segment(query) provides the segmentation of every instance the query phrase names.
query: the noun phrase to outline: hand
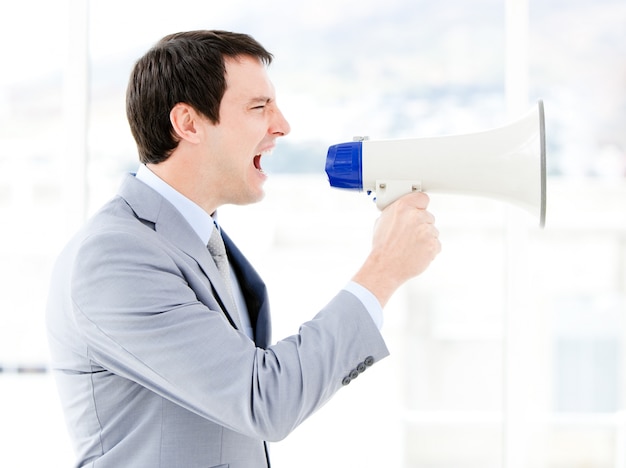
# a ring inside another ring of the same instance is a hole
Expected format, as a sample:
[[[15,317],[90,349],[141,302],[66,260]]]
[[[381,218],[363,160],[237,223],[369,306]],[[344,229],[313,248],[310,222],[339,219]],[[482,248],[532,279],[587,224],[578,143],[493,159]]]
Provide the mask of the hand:
[[[374,232],[372,249],[364,264],[354,277],[353,280],[370,290],[384,306],[397,288],[409,279],[423,273],[441,249],[433,215],[427,211],[429,196],[422,192],[414,192],[400,198],[385,209],[376,223]]]

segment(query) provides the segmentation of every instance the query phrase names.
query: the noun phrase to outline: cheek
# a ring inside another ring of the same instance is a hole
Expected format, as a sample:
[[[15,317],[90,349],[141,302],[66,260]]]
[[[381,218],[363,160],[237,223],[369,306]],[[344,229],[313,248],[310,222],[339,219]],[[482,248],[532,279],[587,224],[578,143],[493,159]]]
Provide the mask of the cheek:
[[[235,124],[228,125],[229,131],[221,133],[219,142],[221,161],[224,166],[233,169],[237,168],[247,170],[254,167],[254,158],[259,150],[259,146],[262,142],[266,135],[267,129],[260,122],[250,121],[244,118],[240,118]]]
[[[242,132],[237,136],[237,140],[234,142],[233,149],[234,149],[233,154],[245,164],[253,164],[254,157],[259,153],[259,146],[263,140],[264,134],[263,132],[255,131],[251,131],[246,133]]]

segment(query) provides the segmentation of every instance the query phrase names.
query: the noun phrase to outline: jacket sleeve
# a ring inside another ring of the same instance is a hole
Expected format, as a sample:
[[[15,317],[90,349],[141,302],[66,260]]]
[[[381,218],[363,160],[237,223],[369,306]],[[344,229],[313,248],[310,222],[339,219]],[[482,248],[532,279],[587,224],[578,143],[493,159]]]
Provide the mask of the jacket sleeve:
[[[258,348],[243,334],[231,327],[216,302],[210,298],[210,284],[184,255],[156,242],[148,242],[139,235],[126,232],[109,232],[87,237],[79,248],[73,266],[71,289],[74,321],[92,362],[101,369],[123,377],[205,418],[248,436],[271,441],[280,440],[320,407],[340,388],[348,384],[377,361],[389,354],[378,329],[360,301],[348,291],[341,291],[311,320],[303,324],[296,335],[288,337],[265,349]]]

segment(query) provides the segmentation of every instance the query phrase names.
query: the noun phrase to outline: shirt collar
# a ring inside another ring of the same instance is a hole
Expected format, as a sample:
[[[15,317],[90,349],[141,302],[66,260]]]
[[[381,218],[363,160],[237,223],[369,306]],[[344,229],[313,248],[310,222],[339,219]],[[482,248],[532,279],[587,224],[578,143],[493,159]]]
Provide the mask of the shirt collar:
[[[152,188],[172,204],[183,216],[203,242],[204,244],[208,244],[214,225],[214,220],[212,216],[207,213],[198,205],[180,193],[160,178],[142,163],[136,174],[136,178]]]

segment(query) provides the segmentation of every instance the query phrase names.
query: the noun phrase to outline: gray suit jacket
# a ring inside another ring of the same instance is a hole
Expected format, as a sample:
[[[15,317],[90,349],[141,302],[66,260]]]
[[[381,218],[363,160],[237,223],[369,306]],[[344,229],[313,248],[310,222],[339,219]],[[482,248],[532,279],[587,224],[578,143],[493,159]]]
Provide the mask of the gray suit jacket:
[[[102,208],[70,242],[57,261],[52,279],[47,314],[47,323],[52,362],[67,423],[77,452],[77,466],[108,467],[258,468],[268,466],[265,441],[281,440],[346,384],[388,353],[380,333],[359,300],[344,290],[309,322],[303,324],[298,334],[270,346],[270,316],[264,284],[232,242],[225,236],[229,256],[243,288],[254,329],[256,344],[237,328],[237,322],[231,316],[226,288],[206,247],[178,211],[156,192],[129,174],[116,197]]]

